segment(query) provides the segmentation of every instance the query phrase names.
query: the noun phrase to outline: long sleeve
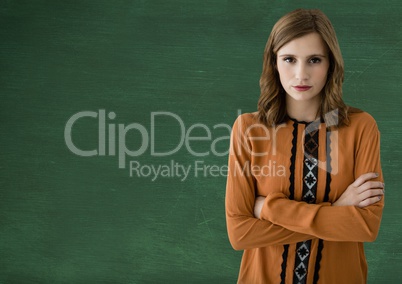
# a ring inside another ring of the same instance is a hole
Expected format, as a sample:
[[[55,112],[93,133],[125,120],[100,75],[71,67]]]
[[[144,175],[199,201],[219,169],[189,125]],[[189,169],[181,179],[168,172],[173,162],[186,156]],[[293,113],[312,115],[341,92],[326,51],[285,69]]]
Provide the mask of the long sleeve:
[[[261,219],[270,221],[274,224],[281,226],[289,230],[301,233],[313,235],[318,238],[330,241],[346,241],[361,242],[374,241],[377,237],[380,225],[384,203],[384,198],[374,204],[364,208],[360,208],[353,206],[342,206],[338,207],[332,206],[328,203],[318,204],[309,204],[288,199],[286,195],[278,192],[269,194],[266,199],[261,214]],[[355,149],[354,166],[354,171],[353,175],[354,179],[367,172],[376,172],[380,174],[377,180],[383,181],[380,160],[380,135],[375,121],[369,115],[365,116],[366,122],[363,126],[357,128],[355,137],[347,137],[355,141],[346,141],[350,148],[353,144]],[[302,218],[293,218],[296,216],[302,216]]]
[[[226,196],[225,202],[227,227],[229,239],[234,249],[241,250],[267,246],[272,245],[280,245],[294,243],[314,238],[310,234],[298,233],[274,224],[271,221],[256,219],[253,214],[256,195],[255,180],[251,173],[243,170],[250,166],[252,149],[252,146],[246,134],[246,125],[244,115],[240,115],[236,120],[233,126],[230,145],[230,152],[228,164],[229,171],[227,179]]]

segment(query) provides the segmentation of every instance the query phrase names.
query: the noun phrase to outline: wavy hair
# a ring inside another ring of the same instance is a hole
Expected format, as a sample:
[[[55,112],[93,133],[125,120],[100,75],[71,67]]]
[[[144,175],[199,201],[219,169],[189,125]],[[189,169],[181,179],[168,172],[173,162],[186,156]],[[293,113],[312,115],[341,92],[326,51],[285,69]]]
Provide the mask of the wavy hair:
[[[321,93],[321,103],[318,112],[322,121],[325,121],[328,126],[340,127],[349,123],[347,108],[342,98],[342,85],[344,78],[344,64],[340,49],[334,28],[325,14],[319,10],[315,9],[311,10],[297,9],[280,18],[273,28],[266,44],[264,53],[263,68],[260,80],[260,86],[261,92],[258,104],[258,120],[263,123],[269,126],[285,122],[287,118],[285,89],[282,87],[276,66],[277,60],[277,53],[280,48],[292,40],[301,37],[310,33],[318,33],[326,44],[328,48],[329,58],[329,67],[327,77],[327,81]]]

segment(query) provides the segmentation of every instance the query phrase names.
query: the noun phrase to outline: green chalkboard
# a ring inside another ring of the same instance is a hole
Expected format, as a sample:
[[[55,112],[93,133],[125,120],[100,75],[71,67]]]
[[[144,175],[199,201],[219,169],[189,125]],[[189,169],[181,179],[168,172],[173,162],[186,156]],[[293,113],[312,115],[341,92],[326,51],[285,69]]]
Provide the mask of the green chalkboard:
[[[338,35],[346,66],[344,96],[347,103],[368,111],[377,120],[381,133],[383,166],[387,195],[381,230],[377,241],[366,245],[370,283],[402,283],[402,269],[401,180],[402,156],[400,142],[402,138],[401,91],[402,32],[400,28],[402,2],[398,0],[380,1],[340,1],[324,4],[320,1],[192,1],[188,0],[166,1],[16,1],[6,0],[0,2],[0,135],[1,155],[0,178],[0,283],[236,283],[241,253],[232,249],[227,238],[224,210],[228,137],[233,122],[239,113],[255,111],[259,93],[259,81],[264,47],[272,26],[280,16],[296,8],[320,8],[332,20]],[[200,142],[190,137],[205,137]]]

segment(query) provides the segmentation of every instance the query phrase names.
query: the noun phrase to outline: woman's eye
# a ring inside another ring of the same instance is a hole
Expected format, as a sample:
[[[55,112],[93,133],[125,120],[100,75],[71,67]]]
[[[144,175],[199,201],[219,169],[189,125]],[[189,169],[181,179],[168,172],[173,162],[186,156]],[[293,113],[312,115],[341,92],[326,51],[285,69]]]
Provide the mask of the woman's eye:
[[[312,63],[320,63],[321,61],[321,59],[319,58],[314,57],[316,58],[311,58],[310,61]]]
[[[293,63],[294,62],[294,58],[290,57],[286,57],[285,56],[284,61],[288,63]]]

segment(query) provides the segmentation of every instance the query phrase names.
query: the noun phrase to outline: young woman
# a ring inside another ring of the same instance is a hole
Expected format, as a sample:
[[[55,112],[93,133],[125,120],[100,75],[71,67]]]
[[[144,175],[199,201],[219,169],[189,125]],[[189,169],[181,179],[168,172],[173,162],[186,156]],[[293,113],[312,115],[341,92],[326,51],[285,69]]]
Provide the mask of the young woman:
[[[305,10],[299,9],[284,16],[274,25],[265,49],[262,75],[260,81],[261,93],[258,105],[258,112],[242,114],[235,121],[232,132],[226,195],[226,216],[229,239],[234,249],[244,251],[237,283],[257,284],[262,283],[367,283],[367,265],[362,243],[375,241],[379,230],[384,202],[384,187],[380,161],[380,138],[376,122],[368,113],[346,106],[342,99],[342,86],[344,71],[343,61],[335,32],[328,18],[320,10]]]

